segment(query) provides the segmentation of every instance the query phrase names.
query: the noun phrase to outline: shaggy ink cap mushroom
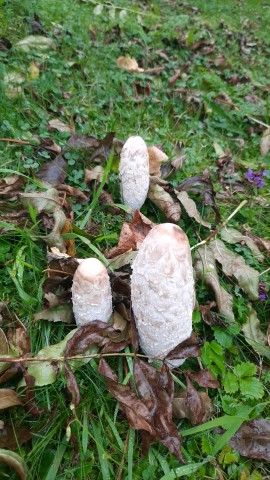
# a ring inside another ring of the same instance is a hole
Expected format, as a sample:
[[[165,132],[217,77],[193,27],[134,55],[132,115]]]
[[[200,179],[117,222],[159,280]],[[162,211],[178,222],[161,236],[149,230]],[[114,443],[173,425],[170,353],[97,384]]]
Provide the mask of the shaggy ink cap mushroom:
[[[72,291],[73,310],[76,322],[79,326],[84,325],[96,320],[107,322],[112,314],[112,295],[109,277],[105,267],[98,259],[90,258],[82,261],[75,272],[73,280]]]
[[[122,199],[124,204],[130,207],[133,214],[136,210],[140,210],[146,199],[149,188],[149,156],[147,146],[143,139],[139,136],[133,136],[128,138],[123,147],[121,152],[119,168],[119,173],[121,185]]]
[[[136,258],[133,263],[133,271],[131,281],[131,293],[132,307],[139,336],[140,346],[146,355],[163,359],[174,348],[179,344],[190,337],[192,330],[192,316],[195,299],[193,272],[189,241],[183,230],[174,224],[165,223],[154,227],[149,233],[142,244]],[[170,361],[173,366],[180,365],[184,360]]]

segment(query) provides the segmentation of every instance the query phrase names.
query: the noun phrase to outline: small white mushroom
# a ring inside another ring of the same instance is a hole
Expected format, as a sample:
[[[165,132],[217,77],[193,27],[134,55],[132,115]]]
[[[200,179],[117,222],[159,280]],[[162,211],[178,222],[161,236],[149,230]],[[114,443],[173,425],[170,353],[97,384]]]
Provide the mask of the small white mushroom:
[[[138,136],[131,136],[125,143],[121,152],[121,155],[119,168],[119,172],[121,184],[122,198],[123,203],[131,208],[132,214],[136,210],[140,210],[146,199],[149,187],[149,156],[147,146],[143,139]]]
[[[181,228],[170,223],[154,226],[143,242],[133,264],[133,272],[131,280],[131,293],[132,307],[139,336],[140,344],[144,354],[163,359],[177,345],[190,337],[192,330],[192,315],[195,299],[194,282],[190,246],[187,236]],[[176,366],[182,364],[183,360],[169,362]]]
[[[96,320],[107,322],[112,314],[112,295],[109,277],[105,266],[98,260],[94,258],[89,258],[82,261],[75,272],[73,280],[72,291],[73,310],[76,322],[79,326],[84,325]]]

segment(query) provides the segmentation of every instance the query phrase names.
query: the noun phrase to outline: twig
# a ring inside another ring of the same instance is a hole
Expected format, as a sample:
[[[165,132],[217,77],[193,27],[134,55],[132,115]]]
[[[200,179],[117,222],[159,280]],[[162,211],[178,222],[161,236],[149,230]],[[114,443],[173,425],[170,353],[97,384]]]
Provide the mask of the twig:
[[[58,270],[47,268],[48,269],[44,269],[42,272],[42,273],[46,272],[53,273],[57,273],[67,276],[72,276],[74,275],[68,272]]]
[[[191,247],[191,251],[192,250],[198,247],[207,243],[210,239],[216,235],[218,231],[224,227],[236,214],[248,201],[247,200],[243,200],[238,206],[231,214],[228,218],[219,225],[206,239]]]
[[[121,480],[122,475],[123,471],[124,462],[127,449],[130,433],[130,429],[129,427],[126,438],[123,450],[123,453],[121,461],[119,473],[117,477],[117,480]]]
[[[270,267],[268,268],[264,271],[259,274],[259,276],[261,276],[268,272],[269,270],[270,272]]]
[[[10,358],[4,357],[0,358],[0,363],[4,363],[37,362],[56,362],[61,361],[63,362],[73,360],[81,360],[89,358],[91,359],[93,358],[112,357],[116,356],[125,357],[134,357],[132,358],[138,357],[151,359],[155,360],[164,361],[164,358],[160,358],[141,354],[133,353],[96,353],[98,354],[80,355],[53,357],[22,357]]]
[[[30,142],[26,141],[25,141],[18,139],[2,138],[0,138],[0,141],[3,142],[7,142],[19,144],[26,145],[31,145],[35,146],[36,145]]]

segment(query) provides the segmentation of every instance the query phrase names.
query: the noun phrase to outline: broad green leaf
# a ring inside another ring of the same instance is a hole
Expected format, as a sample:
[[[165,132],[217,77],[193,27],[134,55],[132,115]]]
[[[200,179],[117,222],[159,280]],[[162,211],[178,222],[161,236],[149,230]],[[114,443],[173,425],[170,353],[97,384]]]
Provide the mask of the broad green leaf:
[[[258,378],[250,377],[246,377],[248,378],[243,378],[239,380],[240,392],[241,390],[242,395],[248,398],[252,398],[257,399],[262,398],[264,393],[264,389],[262,384]]]
[[[236,376],[241,378],[244,377],[248,377],[253,376],[256,374],[257,370],[256,366],[254,363],[248,362],[243,362],[234,367],[234,372]]]
[[[239,285],[244,291],[248,296],[252,300],[258,300],[259,274],[254,268],[247,265],[244,260],[241,256],[234,253],[228,249],[222,241],[217,239],[210,242],[210,247],[216,260],[222,265],[222,269],[225,274],[229,276],[234,276],[237,280]]]
[[[199,470],[200,467],[213,460],[213,457],[207,457],[206,459],[201,462],[197,463],[193,463],[171,470],[171,472],[162,476],[160,480],[172,480],[187,476],[192,474]]]
[[[220,284],[219,278],[216,266],[215,258],[212,251],[208,246],[204,246],[197,250],[194,258],[194,268],[196,276],[199,280],[203,281],[214,291],[217,304],[218,311],[227,318],[234,321],[233,307],[232,309],[233,302],[233,298]]]
[[[26,480],[27,478],[27,472],[26,465],[23,459],[16,453],[10,450],[0,449],[0,462],[4,463],[8,465],[16,471],[19,476],[21,480]],[[1,467],[0,465],[0,469],[1,471]]]
[[[230,372],[229,372],[223,377],[222,382],[225,390],[228,394],[237,392],[239,388],[238,380],[234,374]]]

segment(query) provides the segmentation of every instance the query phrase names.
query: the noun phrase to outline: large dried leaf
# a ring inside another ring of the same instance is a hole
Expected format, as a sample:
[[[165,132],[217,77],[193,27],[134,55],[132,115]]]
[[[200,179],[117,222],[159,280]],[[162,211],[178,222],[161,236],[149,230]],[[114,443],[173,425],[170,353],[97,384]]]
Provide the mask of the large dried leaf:
[[[253,240],[253,241],[257,246],[260,251],[266,251],[269,256],[270,252],[270,241],[264,238],[260,237],[257,236],[251,233],[245,225],[242,227],[242,231],[245,236],[247,236]]]
[[[15,47],[27,53],[31,52],[33,50],[45,51],[51,49],[55,49],[56,47],[55,42],[51,38],[43,36],[37,35],[31,35],[16,43]]]
[[[119,241],[117,246],[112,248],[105,256],[109,258],[112,258],[127,252],[131,250],[138,250],[141,244],[149,232],[155,225],[154,223],[138,211],[135,211],[133,218],[131,223],[124,222],[120,235]]]
[[[105,171],[104,167],[97,165],[97,166],[92,169],[93,170],[86,169],[85,172],[85,176],[84,180],[86,184],[87,184],[93,181],[101,182],[104,175],[104,171]]]
[[[25,183],[25,178],[21,176],[17,175],[13,175],[5,178],[0,179],[0,196],[4,196],[10,198],[10,199],[15,198],[17,194],[22,192],[23,191],[23,187]]]
[[[73,313],[72,306],[68,304],[64,305],[58,305],[40,312],[35,315],[33,321],[35,322],[42,319],[43,320],[47,320],[51,322],[73,323],[72,322],[74,321],[74,317]]]
[[[202,387],[213,388],[219,388],[220,384],[214,377],[211,371],[202,369],[197,372],[189,371],[191,370],[185,371],[185,375],[187,376],[194,381],[200,386]]]
[[[155,205],[163,211],[168,220],[174,223],[178,223],[181,215],[181,209],[179,203],[176,203],[170,194],[164,190],[162,186],[155,183],[151,181],[149,186],[148,197]]]
[[[0,449],[0,462],[4,463],[14,469],[18,475],[20,479],[21,480],[26,480],[27,478],[27,470],[26,465],[23,459],[16,453],[10,450],[2,449]]]
[[[251,238],[243,234],[237,230],[233,228],[230,228],[226,227],[220,230],[221,238],[226,242],[232,244],[241,243],[245,243],[259,261],[263,261],[264,257],[255,243]]]
[[[233,299],[231,295],[220,285],[215,259],[212,250],[207,246],[203,246],[197,250],[194,259],[194,270],[196,274],[197,279],[204,282],[213,289],[217,303],[218,311],[227,318],[234,321],[233,306]]]
[[[92,345],[100,345],[106,336],[114,331],[113,326],[109,323],[104,322],[96,320],[89,324],[79,327],[72,337],[67,343],[65,353],[66,357],[82,354]]]
[[[183,191],[179,192],[175,191],[178,199],[183,207],[184,207],[188,216],[195,219],[197,223],[201,224],[207,228],[211,228],[211,224],[210,223],[203,220],[200,215],[197,209],[197,207],[195,203],[188,195],[186,191]]]
[[[192,423],[197,420],[194,414],[195,407],[194,405],[193,411],[190,407],[190,403],[193,399],[191,393],[188,398],[187,390],[181,390],[174,395],[173,402],[173,416],[178,419],[186,418],[189,419]],[[202,412],[201,413],[200,423],[204,423],[208,421],[210,416],[213,412],[213,405],[207,393],[202,391],[198,391],[197,393],[200,399],[200,402],[197,397],[197,404],[198,412]]]
[[[261,137],[260,147],[260,151],[262,156],[266,156],[268,153],[270,149],[270,128],[267,128],[264,132],[262,138]]]
[[[117,59],[117,65],[119,68],[127,70],[131,72],[140,73],[144,72],[144,69],[140,68],[137,62],[134,58],[132,58],[129,56],[122,56]]]
[[[148,147],[149,163],[149,173],[153,175],[160,176],[161,174],[161,164],[167,161],[168,160],[168,156],[161,150],[155,146],[151,146],[153,147]]]
[[[98,139],[92,136],[84,135],[79,135],[74,133],[69,139],[68,141],[68,145],[75,148],[95,148],[99,146],[100,142]]]
[[[205,411],[205,409],[204,404],[200,395],[191,382],[188,377],[186,377],[187,389],[187,398],[186,396],[188,407],[189,405],[190,417],[191,423],[194,425],[200,425],[202,422],[204,417]]]
[[[217,239],[218,240],[212,240],[209,245],[212,251],[215,258],[222,266],[223,271],[226,275],[230,276],[234,276],[237,280],[239,285],[244,291],[248,296],[252,300],[258,300],[259,278],[259,273],[253,268],[247,265],[242,257],[242,256],[236,254],[229,250],[222,241]]]
[[[243,456],[253,459],[270,461],[270,420],[262,419],[257,419],[244,423],[237,432],[231,439],[229,442],[230,446],[235,449]]]
[[[53,119],[48,122],[49,128],[52,129],[59,131],[57,132],[72,133],[74,129],[75,128],[71,127],[60,120],[61,119],[55,118],[57,119]]]
[[[246,340],[249,345],[251,345],[255,352],[260,355],[264,356],[270,359],[270,347],[266,345],[267,338],[265,334],[261,331],[261,326],[255,310],[252,308],[247,319],[247,322],[243,325],[242,330],[244,334]]]
[[[211,180],[210,176],[202,175],[198,175],[185,179],[175,190],[182,191],[188,191],[200,194],[204,197],[205,204],[210,205],[214,211],[215,215],[215,223],[218,223],[220,220],[220,215],[217,207],[215,201],[215,194]]]
[[[12,425],[5,423],[0,430],[0,449],[3,448],[13,450],[17,450],[18,446],[26,442],[33,437],[30,431],[27,427],[17,425],[15,430]]]
[[[66,172],[67,164],[62,156],[63,155],[58,155],[55,159],[51,161],[44,164],[36,175],[44,181],[54,186],[63,183],[67,175]]]
[[[61,202],[59,197],[58,192],[55,188],[51,188],[44,192],[29,192],[20,194],[19,198],[24,207],[26,208],[30,205],[37,210],[38,213],[44,212],[50,214],[54,213],[57,207],[61,207]]]
[[[172,350],[167,355],[165,359],[169,364],[171,360],[178,360],[187,358],[192,357],[197,357],[201,355],[201,352],[199,344],[193,332],[192,334],[189,338],[178,345]]]
[[[71,369],[68,364],[65,364],[65,372],[67,384],[67,387],[72,397],[72,404],[77,407],[79,405],[80,401],[80,393],[78,384],[75,375]]]
[[[11,407],[11,406],[22,405],[22,401],[21,399],[14,390],[10,389],[0,389],[0,410]]]

